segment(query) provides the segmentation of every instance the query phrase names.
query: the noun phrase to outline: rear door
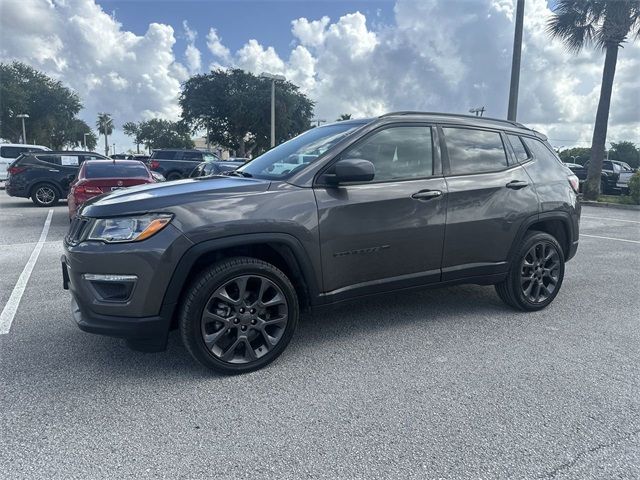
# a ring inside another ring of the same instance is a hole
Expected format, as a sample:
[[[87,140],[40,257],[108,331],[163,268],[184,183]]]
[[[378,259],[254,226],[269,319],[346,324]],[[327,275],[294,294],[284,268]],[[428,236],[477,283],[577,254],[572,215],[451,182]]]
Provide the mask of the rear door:
[[[506,271],[508,253],[523,221],[538,213],[538,199],[533,185],[524,168],[508,154],[505,145],[507,140],[500,131],[447,125],[441,127],[443,142],[443,162],[448,192],[448,205],[442,269],[443,281],[476,276],[483,276]]]
[[[435,282],[439,281],[446,206],[446,185],[441,173],[436,129],[430,124],[396,124],[382,127],[370,133],[342,152],[336,160],[347,158],[358,158],[371,161],[377,169],[373,181],[331,186],[318,185],[314,187],[318,208],[324,291],[330,301],[346,297]]]

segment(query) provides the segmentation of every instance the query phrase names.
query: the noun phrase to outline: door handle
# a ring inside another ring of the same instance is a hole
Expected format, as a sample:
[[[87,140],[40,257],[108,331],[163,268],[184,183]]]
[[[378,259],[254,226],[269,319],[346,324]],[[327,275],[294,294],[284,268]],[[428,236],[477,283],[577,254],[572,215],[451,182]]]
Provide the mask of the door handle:
[[[417,192],[412,195],[412,198],[422,200],[426,200],[442,196],[442,192],[438,190],[423,190],[418,192]]]
[[[528,182],[518,180],[514,180],[505,185],[507,186],[505,187],[512,189],[517,190],[528,186]]]
[[[53,169],[49,169],[50,172],[59,172],[59,170]]]

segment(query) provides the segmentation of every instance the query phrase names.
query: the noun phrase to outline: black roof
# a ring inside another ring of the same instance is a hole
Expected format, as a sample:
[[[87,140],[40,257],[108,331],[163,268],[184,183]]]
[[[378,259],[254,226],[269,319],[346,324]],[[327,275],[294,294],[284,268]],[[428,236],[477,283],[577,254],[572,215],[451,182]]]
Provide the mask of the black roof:
[[[70,154],[73,155],[83,154],[98,155],[103,157],[105,156],[101,154],[96,152],[86,151],[79,151],[75,150],[71,151],[60,150],[58,151],[38,151],[30,152],[28,153],[43,155],[41,154],[50,155]]]

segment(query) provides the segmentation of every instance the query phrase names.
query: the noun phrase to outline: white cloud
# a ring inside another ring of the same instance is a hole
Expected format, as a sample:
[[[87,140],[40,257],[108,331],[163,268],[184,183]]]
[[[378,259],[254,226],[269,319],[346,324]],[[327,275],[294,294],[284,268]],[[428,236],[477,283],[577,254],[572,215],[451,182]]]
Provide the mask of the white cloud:
[[[222,44],[222,40],[218,35],[216,29],[211,28],[207,36],[207,45],[209,49],[213,56],[220,60],[225,61],[229,61],[230,57],[230,53],[229,49]]]
[[[197,34],[186,21],[181,24],[187,43],[184,66],[174,56],[175,35],[172,26],[151,23],[143,36],[128,32],[91,0],[3,0],[0,39],[0,59],[20,59],[61,79],[79,92],[87,108],[83,114],[92,124],[96,111],[112,111],[117,122],[157,115],[175,119],[179,114],[177,99],[181,82],[207,62],[211,68],[242,68],[258,74],[264,71],[281,74],[302,88],[316,103],[316,116],[331,120],[344,112],[363,117],[403,109],[466,113],[470,107],[485,105],[489,116],[506,116],[516,0],[396,0],[392,21],[370,25],[363,13],[354,12],[333,20],[326,16],[316,19],[299,18],[291,20],[292,47],[287,51],[279,51],[248,36],[245,45],[232,53],[212,25],[206,37],[208,52],[201,52],[195,45]],[[603,52],[588,50],[576,55],[567,53],[560,42],[550,39],[544,30],[550,13],[546,0],[527,0],[518,119],[549,134],[556,145],[588,144],[591,138],[603,65]],[[610,117],[609,141],[628,139],[640,143],[639,93],[640,89],[640,41],[620,49]]]

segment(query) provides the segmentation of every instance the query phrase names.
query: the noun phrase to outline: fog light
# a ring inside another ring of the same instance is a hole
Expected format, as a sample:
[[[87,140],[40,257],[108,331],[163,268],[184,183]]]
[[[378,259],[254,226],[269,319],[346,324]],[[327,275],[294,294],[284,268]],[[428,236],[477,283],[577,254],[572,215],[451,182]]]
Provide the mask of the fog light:
[[[126,302],[130,298],[137,279],[136,275],[100,274],[83,274],[83,279],[87,281],[92,288],[99,300],[107,302]]]

